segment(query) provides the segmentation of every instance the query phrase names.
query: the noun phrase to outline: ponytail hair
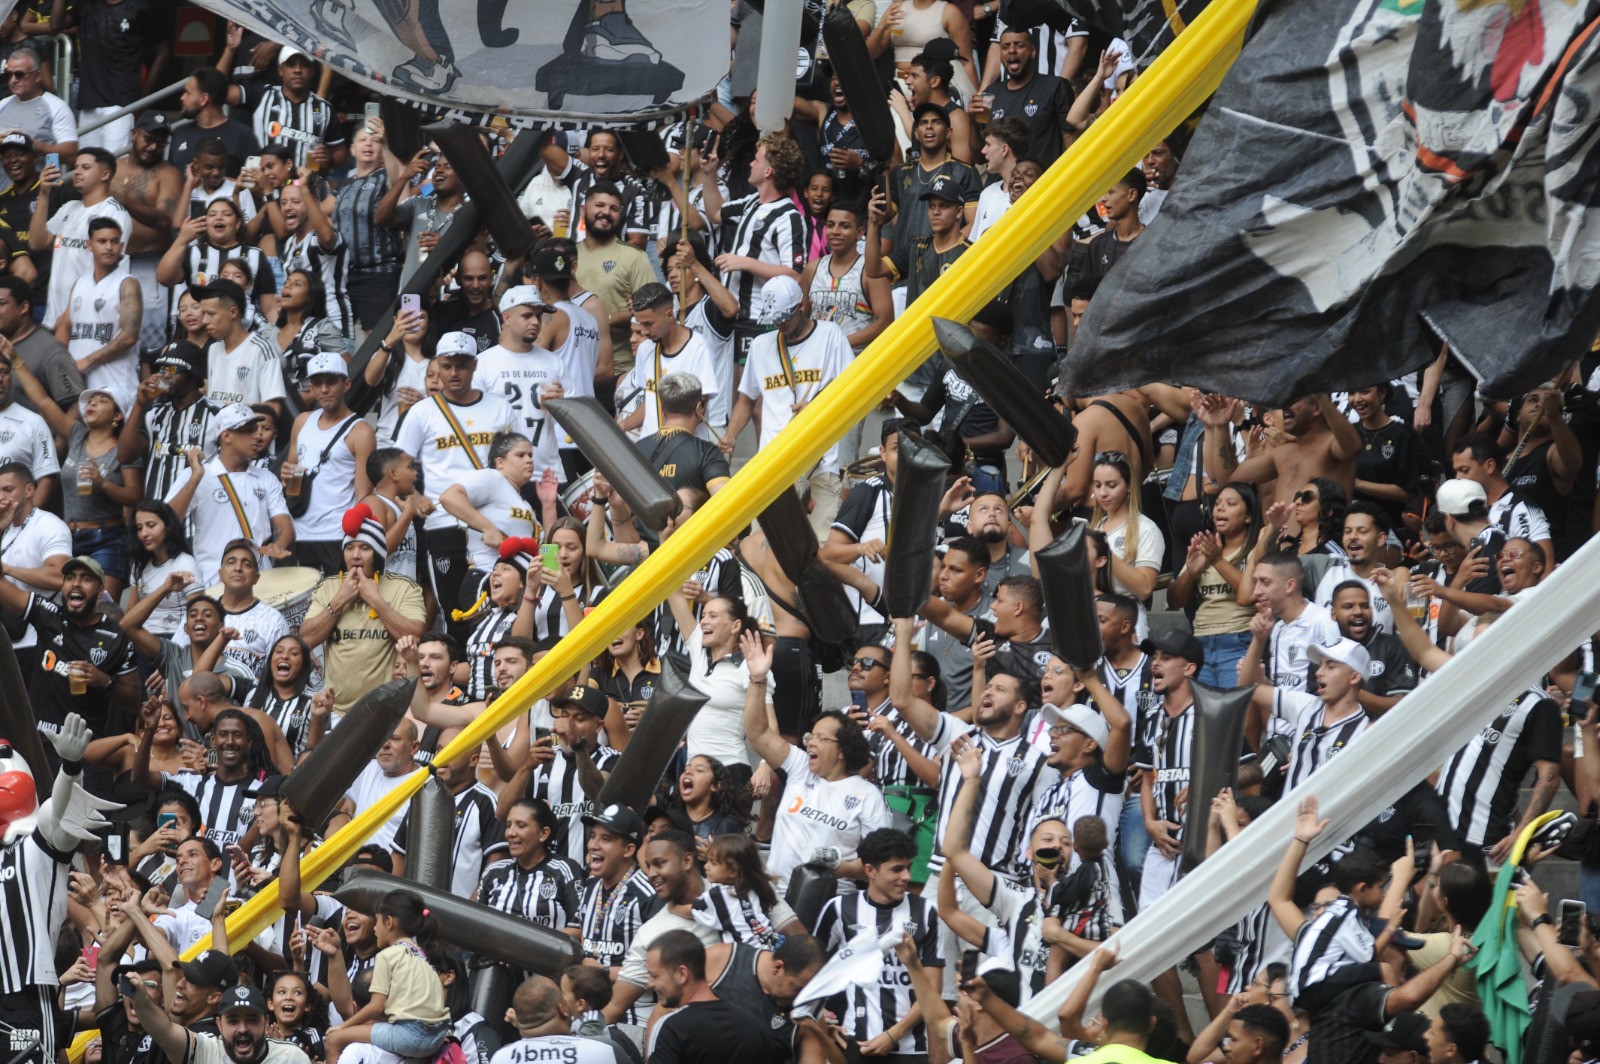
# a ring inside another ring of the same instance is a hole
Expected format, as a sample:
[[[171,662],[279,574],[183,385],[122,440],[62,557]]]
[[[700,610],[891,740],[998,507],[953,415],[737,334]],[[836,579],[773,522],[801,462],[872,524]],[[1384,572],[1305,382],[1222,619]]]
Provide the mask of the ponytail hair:
[[[379,901],[375,909],[375,916],[386,916],[393,919],[401,932],[414,940],[419,948],[430,958],[443,957],[445,947],[436,918],[432,916],[419,895],[407,890],[395,890],[387,893]]]

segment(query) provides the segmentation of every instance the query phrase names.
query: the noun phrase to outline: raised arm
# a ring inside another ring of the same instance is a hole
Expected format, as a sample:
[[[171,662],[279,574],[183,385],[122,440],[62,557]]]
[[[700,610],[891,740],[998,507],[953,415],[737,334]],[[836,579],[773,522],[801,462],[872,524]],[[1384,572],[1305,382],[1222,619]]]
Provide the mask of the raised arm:
[[[914,632],[914,620],[910,618],[895,618],[893,622],[895,634],[895,647],[891,656],[890,684],[889,693],[891,704],[922,740],[929,741],[938,730],[940,722],[939,710],[913,693],[911,672],[912,640]]]
[[[1108,772],[1119,773],[1126,770],[1131,750],[1132,720],[1126,709],[1104,684],[1097,670],[1092,668],[1085,670],[1073,670],[1077,680],[1086,687],[1095,705],[1107,722],[1110,732],[1103,755],[1103,762]]]
[[[747,738],[752,748],[774,769],[780,769],[793,748],[777,732],[771,723],[767,707],[766,696],[771,657],[759,634],[747,630],[741,635],[740,646],[750,678],[744,705],[744,725]]]
[[[1295,903],[1293,896],[1296,879],[1310,843],[1327,828],[1329,821],[1318,817],[1318,803],[1314,795],[1308,795],[1299,804],[1294,835],[1286,849],[1269,890],[1268,903],[1274,917],[1284,932],[1293,941],[1305,921],[1304,915]]]

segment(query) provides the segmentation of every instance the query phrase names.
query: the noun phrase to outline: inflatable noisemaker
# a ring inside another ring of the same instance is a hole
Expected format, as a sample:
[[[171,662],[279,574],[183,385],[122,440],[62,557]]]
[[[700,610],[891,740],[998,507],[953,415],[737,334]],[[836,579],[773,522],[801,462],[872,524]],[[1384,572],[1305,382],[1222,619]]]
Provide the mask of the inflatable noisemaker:
[[[339,723],[294,769],[282,785],[281,798],[291,806],[295,819],[311,830],[319,830],[329,817],[351,784],[394,732],[409,708],[417,679],[388,681],[366,694],[347,712]]]
[[[794,910],[798,919],[807,927],[815,927],[823,908],[838,892],[837,877],[834,871],[822,865],[801,864],[792,871],[785,898],[786,903]]]
[[[779,493],[760,515],[758,521],[775,559],[786,576],[794,583],[805,622],[817,639],[830,643],[844,643],[855,638],[859,618],[838,580],[818,559],[818,542],[799,496],[792,489]]]
[[[452,122],[442,122],[427,126],[424,131],[438,146],[450,163],[502,254],[509,259],[523,257],[532,249],[534,241],[532,229],[518,204],[515,193],[496,167],[474,126]]]
[[[765,0],[759,45],[754,119],[758,130],[764,134],[782,132],[794,110],[795,96],[795,57],[799,54],[804,0]]]
[[[691,687],[672,666],[663,661],[659,682],[628,743],[595,800],[596,809],[617,803],[638,811],[644,809],[696,713],[705,705],[709,696]]]
[[[7,741],[15,752],[23,757],[33,777],[38,800],[43,803],[52,791],[55,775],[40,740],[39,721],[35,718],[9,633],[0,625],[0,739]]]
[[[470,1010],[485,1018],[486,1026],[477,1036],[481,1052],[487,1052],[492,1056],[500,1047],[518,1040],[516,1032],[505,1020],[505,1015],[512,1004],[515,992],[521,981],[521,972],[509,965],[483,962],[475,965],[469,975]]]
[[[899,457],[893,491],[893,502],[888,536],[884,583],[886,604],[891,617],[911,617],[931,597],[940,505],[946,490],[946,475],[950,467],[949,457],[917,433],[902,432],[900,436]]]
[[[418,895],[440,928],[442,938],[461,951],[554,978],[561,969],[582,959],[579,943],[570,936],[516,916],[459,897],[445,890],[367,868],[359,868],[348,874],[345,882],[333,893],[336,899],[361,913],[372,915],[381,899],[393,890],[406,890]]]
[[[1068,529],[1043,549],[1035,552],[1046,615],[1049,619],[1051,644],[1057,656],[1079,670],[1090,668],[1104,654],[1095,601],[1092,570],[1087,548],[1087,526],[1081,522],[1073,522]]]
[[[452,881],[452,862],[456,813],[454,798],[446,785],[434,775],[430,776],[410,802],[406,843],[405,877],[415,883],[449,891]]]
[[[644,524],[659,533],[681,510],[682,502],[673,489],[646,461],[637,447],[618,426],[612,416],[591,396],[546,401],[545,406],[584,454],[601,472]]]
[[[934,316],[931,320],[937,343],[960,377],[978,392],[1001,419],[1017,433],[1046,466],[1060,466],[1066,463],[1072,451],[1075,433],[1069,418],[1049,403],[1014,365],[1012,359],[979,337],[966,325]]]
[[[1254,688],[1250,686],[1222,689],[1191,681],[1195,704],[1195,715],[1191,754],[1191,766],[1180,865],[1181,871],[1188,872],[1204,859],[1211,803],[1221,789],[1234,787],[1243,742],[1244,726]]]
[[[828,57],[869,155],[880,164],[886,164],[893,156],[896,145],[893,116],[888,104],[886,91],[854,16],[842,5],[833,8],[823,23],[823,38],[828,51]]]
[[[643,175],[670,166],[671,160],[661,137],[654,131],[624,129],[616,131],[625,156],[635,171]]]

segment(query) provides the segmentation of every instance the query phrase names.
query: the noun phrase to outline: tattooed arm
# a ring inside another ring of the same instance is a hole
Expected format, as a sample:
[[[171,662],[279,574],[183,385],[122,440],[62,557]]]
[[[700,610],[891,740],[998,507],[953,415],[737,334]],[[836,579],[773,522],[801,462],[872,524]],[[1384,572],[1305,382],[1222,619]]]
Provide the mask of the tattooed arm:
[[[92,369],[122,357],[132,350],[137,341],[142,323],[143,307],[142,293],[139,282],[135,278],[129,277],[122,281],[119,290],[118,315],[118,330],[108,343],[75,362],[79,371],[86,374]]]

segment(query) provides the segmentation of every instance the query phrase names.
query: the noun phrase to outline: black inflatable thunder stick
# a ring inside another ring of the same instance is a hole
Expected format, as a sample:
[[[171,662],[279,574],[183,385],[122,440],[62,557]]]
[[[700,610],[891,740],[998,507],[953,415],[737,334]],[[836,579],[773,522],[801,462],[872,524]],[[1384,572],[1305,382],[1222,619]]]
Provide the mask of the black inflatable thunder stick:
[[[658,532],[682,510],[682,501],[673,489],[645,460],[641,452],[619,427],[612,416],[591,396],[546,401],[545,406],[577,444],[581,451],[601,472],[645,524]]]
[[[404,717],[411,702],[417,679],[388,681],[363,696],[344,716],[340,723],[295,768],[282,785],[281,798],[291,806],[297,821],[315,830],[322,827],[359,773],[370,762]]]
[[[975,389],[1002,420],[1015,431],[1046,466],[1061,466],[1069,459],[1076,433],[1068,417],[1049,403],[1013,363],[1012,359],[976,335],[968,326],[934,316],[931,321],[938,345],[959,376]]]
[[[410,802],[408,811],[405,859],[405,878],[420,884],[446,890],[451,888],[456,815],[454,798],[449,789],[436,775],[431,775]]]
[[[659,681],[635,731],[595,800],[596,809],[619,803],[642,813],[694,716],[706,703],[708,695],[692,688],[670,664],[663,662]]]
[[[501,175],[474,127],[452,122],[440,122],[428,126],[423,130],[439,147],[450,163],[502,254],[509,259],[522,258],[533,248],[533,233],[507,181]]]
[[[760,515],[758,521],[775,559],[786,576],[793,582],[805,620],[818,640],[829,643],[844,643],[854,639],[857,631],[857,615],[839,581],[818,559],[818,542],[800,497],[791,489],[779,493]]]
[[[940,504],[946,491],[946,477],[950,464],[949,457],[917,433],[901,432],[893,493],[884,580],[884,594],[890,617],[912,617],[931,596]]]
[[[893,116],[888,105],[886,93],[854,15],[842,5],[834,7],[823,23],[823,38],[828,51],[828,57],[869,155],[875,160],[885,163],[892,158],[896,147]]]
[[[1057,656],[1079,670],[1091,668],[1104,652],[1095,604],[1092,569],[1087,549],[1087,525],[1075,521],[1054,541],[1035,553],[1052,646]]]
[[[447,891],[365,867],[352,871],[334,893],[335,899],[362,913],[372,915],[379,901],[395,889],[417,894],[438,924],[443,938],[459,950],[555,978],[561,969],[582,959],[580,945],[573,937],[513,915],[457,896]]]
[[[1195,715],[1190,777],[1181,856],[1181,871],[1188,871],[1204,860],[1211,803],[1221,789],[1234,787],[1243,742],[1244,726],[1254,688],[1250,686],[1222,689],[1191,681],[1195,704]]]

